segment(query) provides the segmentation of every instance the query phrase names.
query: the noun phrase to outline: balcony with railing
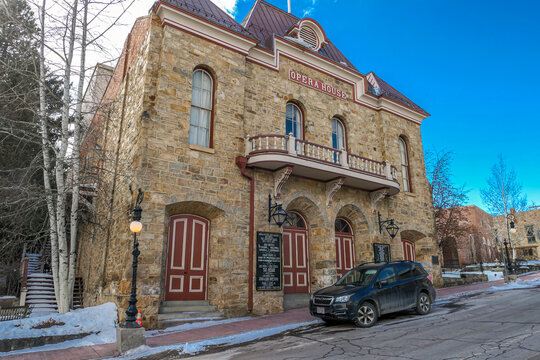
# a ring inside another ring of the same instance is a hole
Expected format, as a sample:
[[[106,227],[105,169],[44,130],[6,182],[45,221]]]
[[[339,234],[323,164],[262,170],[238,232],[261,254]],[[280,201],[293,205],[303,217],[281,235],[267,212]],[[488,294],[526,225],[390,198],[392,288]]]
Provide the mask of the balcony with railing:
[[[299,139],[292,136],[269,134],[247,137],[245,144],[245,154],[248,159],[247,165],[253,167],[274,171],[287,166],[292,167],[292,174],[298,176],[325,182],[339,178],[343,178],[343,185],[370,191],[386,188],[389,195],[397,194],[400,189],[396,167],[392,166],[388,161],[380,162],[350,153],[343,149],[340,150]]]

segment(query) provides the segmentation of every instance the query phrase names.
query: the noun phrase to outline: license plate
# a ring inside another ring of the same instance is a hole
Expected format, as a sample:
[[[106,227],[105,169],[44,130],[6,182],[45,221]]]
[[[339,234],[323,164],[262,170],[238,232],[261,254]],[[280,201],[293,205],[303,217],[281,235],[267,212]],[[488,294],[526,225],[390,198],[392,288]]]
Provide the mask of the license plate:
[[[325,308],[323,307],[316,307],[316,312],[319,314],[325,314]]]

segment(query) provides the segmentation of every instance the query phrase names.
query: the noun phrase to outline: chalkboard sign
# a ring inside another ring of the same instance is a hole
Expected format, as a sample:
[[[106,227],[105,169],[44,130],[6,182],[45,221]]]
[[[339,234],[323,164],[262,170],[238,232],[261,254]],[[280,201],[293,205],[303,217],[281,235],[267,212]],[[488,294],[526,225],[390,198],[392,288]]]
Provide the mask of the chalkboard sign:
[[[376,263],[385,262],[389,262],[390,260],[390,245],[388,244],[383,244],[375,243],[373,244],[374,252],[374,262]]]
[[[281,234],[277,233],[261,232],[257,232],[257,256],[256,279],[256,290],[261,291],[276,291],[282,289],[282,274],[281,259],[282,257]]]

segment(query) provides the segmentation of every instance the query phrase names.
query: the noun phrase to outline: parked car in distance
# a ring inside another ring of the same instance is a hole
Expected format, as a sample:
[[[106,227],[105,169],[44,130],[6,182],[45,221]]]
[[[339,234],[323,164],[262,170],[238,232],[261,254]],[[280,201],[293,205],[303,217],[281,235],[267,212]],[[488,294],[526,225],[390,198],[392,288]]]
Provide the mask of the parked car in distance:
[[[429,276],[420,263],[409,261],[397,261],[385,263],[364,263],[349,271],[333,285],[322,289],[311,295],[310,306],[311,314],[322,319],[329,324],[341,321],[353,321],[356,326],[365,328],[373,326],[381,315],[413,308],[419,315],[424,315],[430,312],[432,303],[436,300],[436,293]]]

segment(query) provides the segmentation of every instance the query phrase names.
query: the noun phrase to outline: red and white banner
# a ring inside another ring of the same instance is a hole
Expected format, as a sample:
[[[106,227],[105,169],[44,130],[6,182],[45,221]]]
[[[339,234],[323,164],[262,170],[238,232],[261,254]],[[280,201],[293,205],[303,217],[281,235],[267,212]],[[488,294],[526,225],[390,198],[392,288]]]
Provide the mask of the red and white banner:
[[[291,80],[301,84],[320,91],[336,97],[342,99],[347,99],[347,94],[342,90],[320,81],[314,79],[310,77],[295,71],[291,69],[289,72],[289,80]]]

